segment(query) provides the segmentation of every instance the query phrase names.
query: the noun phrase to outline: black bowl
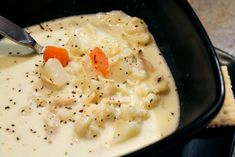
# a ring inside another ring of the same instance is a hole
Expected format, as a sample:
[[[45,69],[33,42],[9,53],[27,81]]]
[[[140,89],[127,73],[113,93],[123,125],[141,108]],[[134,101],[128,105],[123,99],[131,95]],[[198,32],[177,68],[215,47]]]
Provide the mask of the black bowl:
[[[162,140],[139,150],[128,155],[132,156],[136,155],[153,156],[161,154],[187,140],[198,131],[206,126],[218,112],[221,106],[224,96],[224,86],[218,61],[214,50],[211,43],[200,22],[187,2],[182,0],[175,1],[173,0],[157,0],[153,1],[147,0],[127,0],[123,1],[119,0],[88,0],[84,1],[80,0],[51,0],[47,2],[49,3],[37,1],[37,4],[32,4],[32,2],[27,0],[21,0],[14,3],[19,6],[13,10],[7,7],[0,9],[2,15],[8,18],[22,26],[26,26],[55,18],[74,15],[101,12],[115,10],[121,10],[130,15],[139,17],[145,20],[149,27],[150,32],[153,34],[159,47],[167,62],[175,79],[180,98],[181,110],[181,115],[179,127],[175,132]],[[26,8],[31,6],[31,10]]]

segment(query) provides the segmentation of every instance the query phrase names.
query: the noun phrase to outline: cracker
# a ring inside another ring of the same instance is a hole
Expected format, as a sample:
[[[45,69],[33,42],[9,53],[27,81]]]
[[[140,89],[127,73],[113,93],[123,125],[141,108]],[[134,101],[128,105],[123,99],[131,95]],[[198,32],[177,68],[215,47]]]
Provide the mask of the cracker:
[[[228,73],[227,66],[221,66],[222,72],[224,78],[225,86],[225,96],[222,108],[221,109],[218,114],[212,121],[209,125],[208,127],[212,127],[227,126],[235,126],[235,101],[232,89],[231,81]]]

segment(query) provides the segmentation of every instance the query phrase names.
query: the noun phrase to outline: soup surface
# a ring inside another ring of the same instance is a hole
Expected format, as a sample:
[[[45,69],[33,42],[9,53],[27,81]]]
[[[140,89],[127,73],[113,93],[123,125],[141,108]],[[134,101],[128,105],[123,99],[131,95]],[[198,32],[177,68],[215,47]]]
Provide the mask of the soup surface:
[[[59,60],[51,58],[45,62],[42,55],[33,54],[31,49],[15,44],[7,39],[1,39],[0,44],[0,150],[0,157],[15,157],[32,156],[36,157],[91,156],[118,156],[131,152],[161,139],[173,132],[177,127],[179,119],[179,100],[174,81],[169,69],[144,21],[136,17],[131,17],[120,11],[68,17],[54,20],[32,26],[25,29],[42,45],[52,45],[66,48],[69,53],[69,61],[67,65],[62,66]]]

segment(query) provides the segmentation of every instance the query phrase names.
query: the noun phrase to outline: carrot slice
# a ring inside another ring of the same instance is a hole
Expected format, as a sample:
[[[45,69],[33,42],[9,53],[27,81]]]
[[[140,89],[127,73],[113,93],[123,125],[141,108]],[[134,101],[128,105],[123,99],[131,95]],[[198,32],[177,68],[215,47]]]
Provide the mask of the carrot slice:
[[[103,74],[103,76],[108,76],[109,74],[109,69],[108,71],[109,65],[109,63],[107,58],[104,52],[98,47],[95,48],[91,51],[89,55],[90,57],[90,59],[92,63],[97,70]]]
[[[69,58],[68,51],[66,49],[53,46],[46,46],[43,54],[43,58],[45,62],[49,59],[51,58],[55,58],[59,60],[63,66],[64,67],[68,64],[69,60]]]

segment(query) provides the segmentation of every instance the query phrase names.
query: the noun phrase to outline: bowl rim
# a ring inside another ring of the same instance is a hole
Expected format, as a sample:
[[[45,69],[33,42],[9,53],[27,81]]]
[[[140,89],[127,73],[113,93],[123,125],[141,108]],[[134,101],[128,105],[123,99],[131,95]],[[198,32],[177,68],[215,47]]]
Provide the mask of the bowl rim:
[[[166,137],[157,142],[151,144],[147,146],[127,154],[129,156],[134,156],[142,154],[146,154],[147,152],[154,151],[154,155],[162,153],[169,149],[173,147],[179,146],[181,143],[186,141],[190,139],[193,135],[201,130],[206,127],[209,122],[214,118],[219,111],[221,109],[225,94],[224,83],[219,61],[214,48],[210,40],[208,35],[205,30],[203,26],[193,9],[187,0],[175,0],[177,4],[178,4],[185,14],[187,16],[188,16],[195,29],[199,35],[206,48],[212,65],[212,69],[214,72],[216,78],[217,90],[217,95],[215,99],[213,104],[203,113],[191,123],[181,128],[179,128],[174,132]]]

